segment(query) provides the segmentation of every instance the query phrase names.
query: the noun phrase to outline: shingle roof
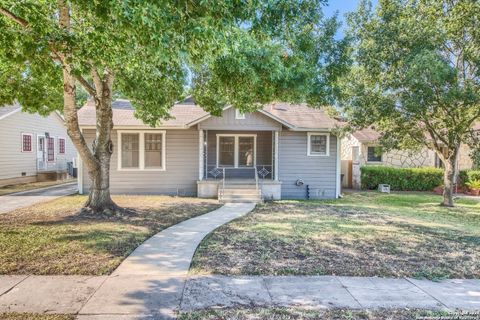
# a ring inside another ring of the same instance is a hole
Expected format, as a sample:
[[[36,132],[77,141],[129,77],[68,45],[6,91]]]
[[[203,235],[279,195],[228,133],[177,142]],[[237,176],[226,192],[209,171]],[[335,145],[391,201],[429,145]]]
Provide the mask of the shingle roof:
[[[280,120],[293,129],[332,129],[340,125],[339,121],[331,117],[322,109],[309,107],[307,104],[303,104],[275,103],[264,106],[263,111],[274,118]]]
[[[351,134],[360,142],[363,143],[373,142],[377,141],[380,137],[380,133],[376,131],[372,128],[364,128],[366,129],[359,130]]]
[[[338,121],[328,116],[324,110],[311,108],[303,104],[296,105],[284,103],[273,103],[265,106],[261,112],[274,119],[293,129],[331,129],[338,125]],[[191,98],[190,98],[175,104],[172,108],[170,112],[172,119],[162,121],[161,127],[187,127],[194,123],[209,117],[209,113],[203,110],[200,106],[196,105]],[[146,126],[142,121],[134,117],[134,108],[128,100],[119,99],[112,103],[114,126]],[[85,106],[80,109],[78,113],[80,126],[91,126],[95,125],[95,109],[93,101],[89,101]]]
[[[21,109],[21,106],[18,104],[16,103],[12,105],[0,106],[0,118],[1,118],[6,115],[14,111]]]
[[[208,113],[196,105],[191,100],[187,99],[173,106],[170,112],[173,119],[163,120],[161,124],[162,127],[182,127],[186,126],[197,119],[207,115]],[[134,109],[129,100],[117,99],[112,104],[114,126],[146,126],[142,121],[134,116]],[[94,101],[89,101],[78,111],[79,123],[80,126],[90,126],[95,125],[95,118],[96,120]]]

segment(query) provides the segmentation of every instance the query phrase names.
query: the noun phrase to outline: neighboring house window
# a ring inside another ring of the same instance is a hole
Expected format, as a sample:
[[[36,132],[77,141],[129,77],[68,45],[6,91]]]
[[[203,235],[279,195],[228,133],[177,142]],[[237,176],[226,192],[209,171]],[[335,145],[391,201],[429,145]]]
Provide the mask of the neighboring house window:
[[[65,154],[65,139],[63,138],[59,138],[58,142],[59,144],[59,154]]]
[[[22,152],[32,152],[32,134],[22,134]]]
[[[377,146],[370,146],[368,147],[367,148],[367,161],[370,162],[382,162],[382,148]]]
[[[120,147],[120,151],[118,155],[118,170],[165,170],[165,131],[118,131],[118,144]]]
[[[49,137],[47,140],[47,161],[54,161],[55,159],[55,152],[54,150],[55,140],[53,137]]]
[[[308,139],[307,152],[308,156],[329,156],[329,134],[327,133],[308,133]]]
[[[245,119],[245,114],[240,112],[240,111],[236,109],[235,112],[235,118],[239,120],[241,120]]]

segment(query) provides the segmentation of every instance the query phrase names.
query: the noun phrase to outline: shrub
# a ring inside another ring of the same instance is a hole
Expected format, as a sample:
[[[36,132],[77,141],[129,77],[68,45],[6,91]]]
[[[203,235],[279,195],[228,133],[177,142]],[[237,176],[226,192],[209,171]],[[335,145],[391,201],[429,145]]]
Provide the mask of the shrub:
[[[468,183],[476,180],[480,180],[480,170],[461,170],[459,173],[459,178],[460,184],[463,188]]]
[[[379,166],[363,166],[361,169],[361,181],[362,189],[377,189],[379,184],[389,184],[391,189],[391,190],[404,191],[431,191],[436,187],[442,185],[443,181],[443,170],[435,168],[399,168]]]

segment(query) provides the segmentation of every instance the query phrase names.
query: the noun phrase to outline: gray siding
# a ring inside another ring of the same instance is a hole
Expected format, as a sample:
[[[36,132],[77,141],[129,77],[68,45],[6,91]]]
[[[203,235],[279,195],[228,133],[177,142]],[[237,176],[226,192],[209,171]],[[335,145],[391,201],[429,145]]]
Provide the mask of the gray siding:
[[[47,117],[43,117],[37,114],[33,114],[18,112],[0,120],[0,134],[2,145],[0,155],[0,179],[7,179],[21,177],[23,171],[28,176],[35,176],[37,172],[37,135],[44,135],[47,131],[55,140],[55,159],[70,161],[76,156],[76,151],[66,132],[63,122],[56,114],[51,114]],[[32,152],[22,152],[22,142],[21,138],[22,133],[33,134],[32,141]],[[58,137],[66,138],[66,147],[65,154],[58,154]]]
[[[117,133],[114,129],[112,136],[112,140],[114,143],[114,151],[111,160],[111,192],[115,194],[153,194],[188,195],[195,196],[197,191],[196,182],[198,179],[198,156],[199,134],[197,129],[190,129],[186,130],[166,130],[166,171],[118,171],[118,158]],[[88,193],[91,181],[88,176],[87,170],[84,166],[83,171],[83,181],[84,193]],[[88,145],[92,144],[95,134],[95,130],[84,130]]]
[[[315,156],[307,156],[307,132],[281,131],[279,139],[279,179],[282,183],[282,199],[306,199],[306,187],[309,185],[311,198],[335,198],[336,192],[336,186],[337,140],[336,136],[330,135],[330,155],[325,157]],[[294,184],[299,179],[304,180],[304,185],[300,187]]]
[[[200,129],[219,130],[242,130],[246,131],[250,130],[259,131],[264,131],[281,130],[282,128],[281,124],[262,114],[258,112],[250,113],[246,114],[244,119],[235,119],[235,108],[232,107],[224,111],[222,117],[212,117],[202,122],[198,125]]]

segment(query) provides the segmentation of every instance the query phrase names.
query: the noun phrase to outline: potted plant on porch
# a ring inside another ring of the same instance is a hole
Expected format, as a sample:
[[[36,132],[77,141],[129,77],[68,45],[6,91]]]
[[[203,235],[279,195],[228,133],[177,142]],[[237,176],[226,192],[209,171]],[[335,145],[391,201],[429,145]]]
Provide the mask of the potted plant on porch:
[[[465,183],[465,185],[469,187],[469,191],[470,195],[477,196],[479,196],[480,194],[480,180],[473,180]]]

